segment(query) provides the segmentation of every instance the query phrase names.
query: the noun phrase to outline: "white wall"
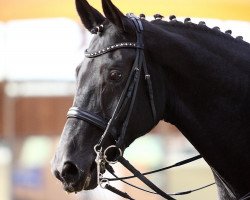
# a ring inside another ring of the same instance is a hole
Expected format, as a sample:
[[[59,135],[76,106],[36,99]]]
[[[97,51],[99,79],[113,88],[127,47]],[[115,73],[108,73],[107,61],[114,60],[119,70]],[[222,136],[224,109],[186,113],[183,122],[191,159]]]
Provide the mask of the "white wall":
[[[70,81],[74,80],[74,71],[77,65],[80,63],[84,56],[84,49],[86,48],[85,35],[80,26],[74,21],[67,19],[60,18],[58,19],[44,19],[11,21],[5,24],[4,28],[5,36],[5,59],[6,61],[4,66],[5,70],[5,78],[11,81],[34,80],[54,80],[58,81],[61,80],[65,81],[70,80]]]

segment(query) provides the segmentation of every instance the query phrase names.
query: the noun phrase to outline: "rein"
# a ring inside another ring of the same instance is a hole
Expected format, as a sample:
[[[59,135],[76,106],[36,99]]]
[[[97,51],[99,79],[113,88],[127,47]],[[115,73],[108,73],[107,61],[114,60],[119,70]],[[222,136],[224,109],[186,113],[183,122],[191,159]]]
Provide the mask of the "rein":
[[[97,176],[98,185],[115,193],[125,198],[133,200],[134,199],[127,194],[111,186],[109,182],[119,180],[131,186],[141,190],[159,195],[168,200],[176,200],[170,195],[181,195],[188,194],[195,191],[200,190],[214,184],[210,184],[197,189],[188,191],[171,194],[169,194],[163,191],[148,179],[145,175],[183,165],[201,158],[200,155],[194,157],[180,162],[168,167],[145,173],[141,173],[123,157],[123,153],[122,151],[125,147],[124,140],[127,128],[136,98],[141,74],[144,73],[151,109],[153,120],[157,121],[152,84],[151,78],[147,68],[144,52],[143,37],[142,39],[143,28],[142,23],[139,18],[138,18],[132,14],[128,14],[127,17],[130,18],[136,30],[137,42],[130,42],[118,43],[94,52],[85,51],[85,56],[89,58],[94,58],[117,49],[126,48],[132,48],[136,50],[136,55],[135,60],[125,86],[120,97],[117,105],[110,119],[108,120],[101,117],[88,111],[82,110],[81,108],[75,107],[70,108],[67,114],[67,118],[76,118],[92,124],[98,127],[104,131],[98,143],[95,145],[94,150],[96,154]],[[115,163],[119,162],[133,174],[133,176],[118,178],[115,174],[113,169],[110,165]],[[120,134],[113,130],[112,126],[115,120],[118,118],[125,107],[128,107],[125,119],[123,122]],[[150,188],[154,191],[154,192],[143,189],[126,182],[125,179],[135,178],[134,177],[138,178]],[[105,150],[102,148],[104,139],[109,132],[117,144],[107,147]],[[108,160],[107,153],[110,149],[114,149],[118,152],[118,156],[112,161]],[[106,169],[116,178],[111,179],[104,178],[103,175]]]
[[[106,152],[111,148],[116,148],[116,146],[114,145],[109,147],[105,150],[102,158],[105,163],[106,168],[108,172],[114,176],[116,178],[104,178],[101,174],[100,177],[100,185],[101,187],[112,191],[113,192],[121,196],[124,195],[123,198],[133,199],[127,195],[129,194],[124,193],[120,191],[117,193],[113,191],[113,187],[110,187],[110,182],[115,181],[121,181],[126,184],[137,189],[148,193],[160,195],[166,199],[170,199],[165,195],[174,196],[186,195],[203,189],[204,189],[215,184],[216,183],[212,183],[192,190],[190,190],[179,192],[173,193],[163,194],[160,192],[158,187],[152,186],[152,183],[149,183],[145,176],[151,174],[167,170],[173,168],[188,164],[189,163],[200,159],[202,158],[201,154],[184,160],[176,163],[172,165],[156,170],[143,173],[141,173],[135,168],[122,156],[122,152],[120,152],[120,154],[116,161],[109,161],[108,162]],[[134,174],[133,176],[119,177],[116,175],[113,169],[110,164],[114,164],[116,163],[119,162],[131,172]],[[155,191],[151,191],[147,190],[134,185],[124,180],[128,179],[132,179],[133,178],[138,178],[149,187]],[[95,152],[99,155],[100,151]]]

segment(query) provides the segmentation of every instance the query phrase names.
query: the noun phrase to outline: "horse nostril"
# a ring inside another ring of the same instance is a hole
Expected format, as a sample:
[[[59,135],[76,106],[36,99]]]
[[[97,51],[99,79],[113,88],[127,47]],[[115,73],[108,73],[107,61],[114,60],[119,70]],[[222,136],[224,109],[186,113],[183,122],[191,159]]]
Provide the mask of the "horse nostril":
[[[69,183],[70,182],[74,182],[79,176],[79,171],[76,165],[70,162],[66,162],[63,167],[61,175],[64,180]]]

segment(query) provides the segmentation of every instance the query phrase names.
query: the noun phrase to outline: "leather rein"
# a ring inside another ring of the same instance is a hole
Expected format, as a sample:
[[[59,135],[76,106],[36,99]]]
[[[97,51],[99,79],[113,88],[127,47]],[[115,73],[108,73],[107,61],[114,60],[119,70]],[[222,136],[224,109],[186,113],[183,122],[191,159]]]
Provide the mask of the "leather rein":
[[[125,86],[120,97],[117,105],[113,113],[111,118],[107,120],[95,114],[77,107],[71,107],[67,114],[67,118],[76,118],[92,124],[104,131],[99,141],[94,148],[96,155],[95,161],[97,165],[97,177],[98,185],[115,193],[125,198],[133,200],[133,198],[126,193],[119,190],[111,186],[109,182],[119,180],[131,186],[149,193],[157,194],[168,200],[176,200],[170,196],[177,195],[184,195],[205,188],[214,184],[214,183],[192,190],[170,194],[166,193],[149,180],[146,175],[169,169],[189,163],[198,159],[202,158],[200,155],[187,159],[170,166],[157,170],[145,173],[142,173],[129,163],[123,156],[123,150],[125,146],[123,142],[124,140],[127,128],[133,108],[137,93],[140,77],[143,71],[146,80],[149,99],[151,107],[152,116],[154,121],[157,121],[151,78],[147,68],[144,52],[143,37],[142,39],[143,28],[141,20],[132,14],[127,14],[127,16],[132,22],[135,28],[137,39],[136,43],[132,42],[117,43],[95,52],[91,52],[85,51],[85,56],[89,58],[94,58],[115,50],[123,48],[131,48],[136,50],[136,57]],[[112,164],[119,162],[133,174],[133,176],[118,178],[110,164]],[[121,130],[119,135],[112,127],[114,121],[118,118],[125,107],[128,108],[125,119],[124,119]],[[140,188],[125,181],[126,179],[130,179],[136,177],[138,178],[154,191],[150,191]],[[116,144],[104,149],[102,147],[104,139],[108,133],[111,134],[116,143]],[[107,154],[111,149],[115,150],[118,155],[115,160],[109,161]],[[109,179],[102,176],[107,169],[115,178]]]

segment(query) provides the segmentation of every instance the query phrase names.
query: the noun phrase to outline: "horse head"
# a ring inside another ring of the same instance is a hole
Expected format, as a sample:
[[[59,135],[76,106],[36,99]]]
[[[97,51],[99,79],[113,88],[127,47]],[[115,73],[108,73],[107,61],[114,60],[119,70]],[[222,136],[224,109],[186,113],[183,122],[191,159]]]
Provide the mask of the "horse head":
[[[131,73],[133,67],[137,70],[137,62],[143,62],[141,57],[139,61],[137,52],[144,47],[138,45],[138,38],[136,32],[136,28],[132,20],[125,16],[119,9],[114,6],[110,0],[102,0],[103,8],[106,18],[84,0],[76,0],[76,8],[83,24],[94,36],[88,49],[85,53],[86,57],[76,70],[76,74],[77,86],[75,95],[73,105],[68,114],[68,118],[63,131],[52,165],[52,170],[55,175],[64,185],[64,189],[69,192],[92,189],[97,186],[97,173],[95,159],[96,155],[94,149],[106,128],[108,122],[112,117],[112,124],[102,142],[102,148],[119,143],[122,150],[131,144],[135,139],[144,134],[152,128],[160,118],[156,116],[156,111],[152,114],[150,101],[147,92],[147,87],[145,84],[145,77],[138,74]],[[111,153],[111,157],[115,155],[115,150]]]

